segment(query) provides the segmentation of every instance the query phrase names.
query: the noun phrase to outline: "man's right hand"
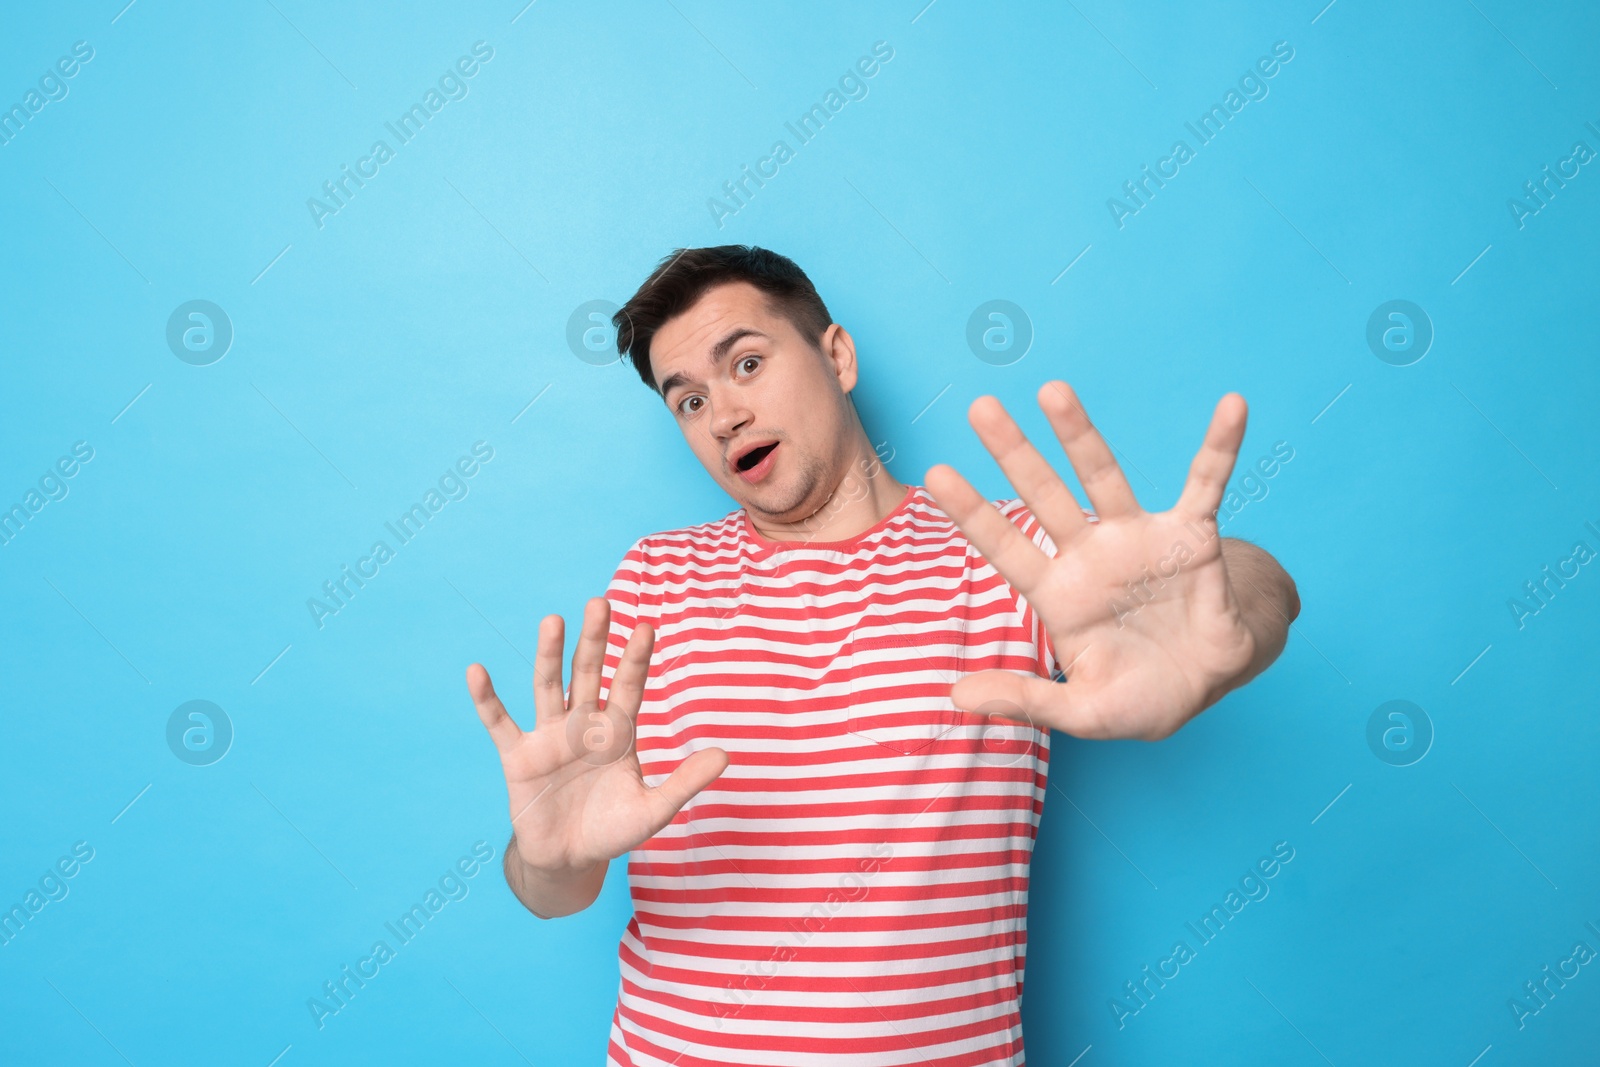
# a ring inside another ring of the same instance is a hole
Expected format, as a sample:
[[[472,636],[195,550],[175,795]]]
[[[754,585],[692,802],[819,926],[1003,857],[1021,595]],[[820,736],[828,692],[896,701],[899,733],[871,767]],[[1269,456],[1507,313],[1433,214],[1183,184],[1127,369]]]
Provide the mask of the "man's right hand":
[[[507,877],[514,891],[536,915],[551,916],[583,909],[598,895],[607,863],[640,845],[670,823],[680,809],[726,769],[729,757],[720,747],[695,751],[656,788],[644,783],[635,743],[635,731],[653,644],[653,631],[647,623],[637,624],[622,654],[604,705],[599,702],[610,615],[609,602],[600,597],[590,599],[573,657],[570,693],[564,698],[562,681],[563,619],[555,614],[541,621],[534,673],[535,730],[522,732],[497,696],[484,666],[474,663],[465,672],[469,692],[499,754],[508,791],[514,848],[506,852]]]

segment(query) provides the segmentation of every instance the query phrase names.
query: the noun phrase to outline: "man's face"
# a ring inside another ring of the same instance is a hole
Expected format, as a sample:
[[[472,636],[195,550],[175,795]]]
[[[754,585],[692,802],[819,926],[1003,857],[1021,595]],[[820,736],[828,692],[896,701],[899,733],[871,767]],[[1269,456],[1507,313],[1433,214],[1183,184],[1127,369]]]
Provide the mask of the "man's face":
[[[718,484],[750,511],[771,522],[788,523],[805,519],[826,503],[849,464],[853,410],[845,396],[857,380],[853,343],[836,323],[821,337],[822,352],[770,304],[765,294],[745,281],[715,285],[687,310],[665,323],[654,336],[650,352],[651,368],[666,403],[692,451]]]

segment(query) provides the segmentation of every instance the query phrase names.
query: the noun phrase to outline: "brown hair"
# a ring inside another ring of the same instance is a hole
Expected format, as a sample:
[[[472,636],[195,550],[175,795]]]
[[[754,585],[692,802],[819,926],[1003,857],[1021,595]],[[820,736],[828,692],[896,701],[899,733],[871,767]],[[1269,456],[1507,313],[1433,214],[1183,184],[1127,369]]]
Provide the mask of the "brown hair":
[[[650,367],[650,346],[657,331],[671,319],[689,309],[712,285],[745,280],[766,294],[770,305],[820,350],[820,339],[833,320],[808,276],[788,257],[756,246],[728,245],[702,248],[681,248],[663,259],[639,289],[613,317],[619,354],[629,356],[642,381],[654,391],[659,391]]]

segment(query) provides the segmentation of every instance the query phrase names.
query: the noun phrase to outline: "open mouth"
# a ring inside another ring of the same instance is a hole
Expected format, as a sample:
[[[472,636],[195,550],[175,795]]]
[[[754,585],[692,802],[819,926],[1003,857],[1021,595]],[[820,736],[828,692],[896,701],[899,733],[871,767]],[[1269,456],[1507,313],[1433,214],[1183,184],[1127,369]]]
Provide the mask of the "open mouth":
[[[776,442],[756,447],[739,458],[736,464],[737,469],[742,472],[751,470],[761,462],[776,446]]]

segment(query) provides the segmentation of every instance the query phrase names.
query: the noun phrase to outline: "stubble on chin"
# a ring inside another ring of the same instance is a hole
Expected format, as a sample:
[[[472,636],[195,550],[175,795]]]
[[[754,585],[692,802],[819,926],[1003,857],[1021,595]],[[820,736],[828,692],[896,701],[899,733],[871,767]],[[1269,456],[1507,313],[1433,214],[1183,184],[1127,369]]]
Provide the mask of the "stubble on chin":
[[[826,473],[824,465],[813,457],[801,457],[798,462],[794,485],[790,492],[786,493],[776,508],[747,505],[774,522],[795,523],[803,522],[826,504],[826,500],[818,501],[811,507],[807,508],[807,501],[813,499]],[[795,511],[806,511],[804,515],[796,515]]]

